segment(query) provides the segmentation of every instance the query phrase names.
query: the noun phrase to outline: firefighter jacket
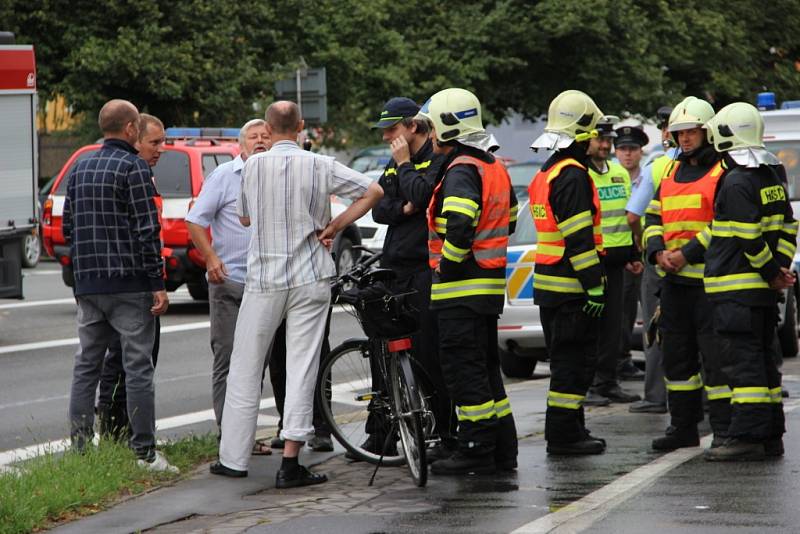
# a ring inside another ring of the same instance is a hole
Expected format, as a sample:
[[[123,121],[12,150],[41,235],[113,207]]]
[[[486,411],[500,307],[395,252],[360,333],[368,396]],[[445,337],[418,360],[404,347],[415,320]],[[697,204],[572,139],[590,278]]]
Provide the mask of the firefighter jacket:
[[[501,314],[504,305],[506,252],[508,237],[515,230],[517,203],[507,171],[491,154],[459,144],[442,165],[440,172],[441,178],[434,189],[428,211],[428,229],[429,265],[434,270],[431,291],[431,309],[466,307],[479,314]]]
[[[395,270],[400,278],[428,268],[427,231],[426,209],[430,201],[434,186],[435,179],[444,157],[433,153],[432,143],[429,139],[411,158],[411,161],[398,167],[393,159],[389,162],[379,180],[379,184],[384,190],[384,196],[371,212],[375,222],[388,225],[383,247],[382,265]],[[408,201],[415,207],[415,211],[409,215],[404,214],[403,207]]]
[[[692,165],[684,154],[680,155],[663,178],[657,191],[646,211],[646,225],[643,234],[647,260],[655,266],[659,274],[674,282],[689,285],[702,285],[705,251],[710,239],[710,226],[714,213],[714,199],[719,181],[724,171],[722,162],[712,146],[704,146],[695,157],[699,164]],[[665,273],[657,266],[656,255],[660,250],[678,250],[682,252],[688,264],[677,273]]]
[[[712,238],[706,253],[705,291],[712,300],[732,300],[748,306],[767,306],[776,304],[777,292],[770,289],[768,284],[780,273],[780,267],[789,267],[793,261],[796,248],[798,222],[794,219],[787,192],[776,168],[764,165],[754,168],[743,167],[726,158],[731,167],[724,175],[715,203],[715,214],[711,229]]]
[[[572,300],[585,300],[587,291],[603,286],[603,276],[600,255],[602,251],[601,215],[600,202],[597,191],[587,171],[585,148],[575,142],[570,147],[554,152],[534,178],[529,188],[530,206],[538,237],[534,271],[534,302],[541,306],[557,306]]]

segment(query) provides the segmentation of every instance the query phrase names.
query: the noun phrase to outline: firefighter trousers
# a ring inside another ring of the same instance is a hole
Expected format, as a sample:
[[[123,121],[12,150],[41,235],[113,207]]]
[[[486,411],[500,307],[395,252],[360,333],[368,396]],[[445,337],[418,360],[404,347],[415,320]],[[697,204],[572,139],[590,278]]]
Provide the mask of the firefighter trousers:
[[[731,406],[732,412],[729,436],[748,442],[760,442],[781,437],[785,431],[785,423],[781,393],[781,376],[774,357],[777,310],[774,306],[770,307],[747,306],[736,302],[714,302],[713,319],[714,327],[719,337],[722,349],[724,370],[730,378],[730,386],[732,390]]]
[[[702,396],[704,386],[708,397],[709,421],[715,435],[725,438],[730,422],[730,390],[727,377],[722,369],[720,347],[714,331],[712,316],[713,308],[704,291],[703,286],[676,283],[665,277],[661,292],[661,316],[659,324],[661,335],[667,393],[672,426],[685,429],[695,427],[703,418]]]
[[[585,314],[582,310],[585,301],[576,300],[554,307],[540,307],[540,313],[550,360],[551,379],[548,393],[545,428],[545,438],[548,442],[559,443],[570,443],[583,440],[587,435],[584,424],[583,401],[591,383],[595,372],[598,334],[600,321]]]
[[[443,374],[451,399],[455,403],[458,423],[458,447],[462,454],[473,456],[494,453],[496,462],[505,462],[517,458],[517,435],[510,404],[505,391],[500,370],[497,331],[497,316],[477,313],[467,307],[455,307],[438,310],[439,338],[439,350]]]

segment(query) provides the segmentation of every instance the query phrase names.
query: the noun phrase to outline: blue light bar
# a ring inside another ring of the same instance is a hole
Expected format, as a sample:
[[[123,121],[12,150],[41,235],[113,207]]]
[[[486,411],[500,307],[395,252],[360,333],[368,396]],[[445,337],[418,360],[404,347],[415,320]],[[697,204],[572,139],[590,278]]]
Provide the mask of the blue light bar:
[[[201,134],[201,128],[190,128],[174,127],[170,127],[165,130],[166,137],[199,137]]]
[[[240,133],[240,129],[238,128],[223,128],[222,131],[222,136],[225,137],[231,137],[238,138],[238,137]]]
[[[776,98],[774,92],[762,92],[757,95],[756,107],[761,111],[772,110],[776,109]]]
[[[790,101],[784,101],[781,105],[781,109],[793,109],[800,108],[800,100],[792,100]]]

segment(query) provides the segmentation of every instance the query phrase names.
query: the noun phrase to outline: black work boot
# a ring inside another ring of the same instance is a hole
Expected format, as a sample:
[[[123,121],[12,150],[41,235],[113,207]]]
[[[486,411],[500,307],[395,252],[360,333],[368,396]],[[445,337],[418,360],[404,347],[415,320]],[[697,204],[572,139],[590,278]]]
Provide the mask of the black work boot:
[[[652,448],[655,450],[665,451],[674,450],[680,448],[699,446],[699,436],[697,427],[679,428],[671,426],[666,430],[665,436],[652,440]]]
[[[764,444],[765,455],[769,457],[779,457],[784,455],[785,451],[783,441],[780,437],[765,441]]]
[[[723,446],[728,439],[727,434],[719,433],[714,433],[712,441],[709,448],[717,448]]]
[[[434,462],[431,466],[431,471],[437,475],[457,475],[480,474],[491,474],[495,472],[496,468],[493,453],[478,455],[465,455],[462,451],[458,451],[450,457]]]
[[[578,441],[565,443],[548,442],[546,450],[549,455],[587,455],[600,454],[605,451],[605,444],[604,440],[593,438],[588,436],[583,439]]]
[[[729,438],[722,446],[715,448],[706,450],[704,454],[704,459],[708,461],[739,461],[762,460],[765,456],[765,448],[763,443],[748,443],[735,438]]]
[[[457,443],[454,439],[443,438],[431,447],[426,450],[426,460],[428,464],[449,458],[457,451]]]

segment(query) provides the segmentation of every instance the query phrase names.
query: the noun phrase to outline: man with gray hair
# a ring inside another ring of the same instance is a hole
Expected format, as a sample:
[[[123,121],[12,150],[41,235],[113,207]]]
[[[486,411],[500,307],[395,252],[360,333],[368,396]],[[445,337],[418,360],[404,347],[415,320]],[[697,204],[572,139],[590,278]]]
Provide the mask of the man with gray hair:
[[[217,167],[205,180],[199,196],[185,220],[193,242],[205,257],[209,291],[210,325],[210,340],[213,357],[212,380],[212,401],[217,425],[221,424],[231,352],[233,347],[234,331],[243,296],[247,263],[247,252],[251,235],[250,229],[241,224],[236,212],[236,204],[241,186],[243,169],[246,161],[251,155],[268,151],[271,144],[265,121],[260,119],[252,119],[242,126],[239,135],[240,155],[233,160]],[[256,454],[267,454],[271,451],[265,443],[256,442],[253,449]],[[213,236],[213,245],[207,233],[209,227]],[[261,378],[265,372],[261,369]]]
[[[246,477],[250,457],[248,448],[255,435],[261,386],[258,370],[263,368],[266,353],[281,322],[286,319],[286,395],[281,436],[285,441],[282,465],[276,476],[276,487],[280,489],[321,483],[327,480],[324,474],[313,473],[297,462],[302,444],[313,436],[313,401],[320,352],[330,300],[329,281],[336,273],[334,262],[326,246],[338,232],[370,210],[383,196],[383,189],[367,177],[327,157],[304,150],[297,145],[297,137],[304,127],[297,105],[286,100],[271,104],[266,113],[267,125],[273,145],[270,151],[248,159],[243,170],[242,190],[237,208],[242,225],[252,226],[254,234],[250,244],[244,295],[237,321],[223,416],[219,461],[210,467],[213,474],[234,477]],[[331,221],[329,198],[332,194],[351,199],[353,203],[341,214]]]

